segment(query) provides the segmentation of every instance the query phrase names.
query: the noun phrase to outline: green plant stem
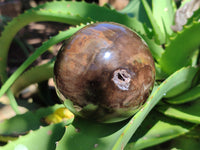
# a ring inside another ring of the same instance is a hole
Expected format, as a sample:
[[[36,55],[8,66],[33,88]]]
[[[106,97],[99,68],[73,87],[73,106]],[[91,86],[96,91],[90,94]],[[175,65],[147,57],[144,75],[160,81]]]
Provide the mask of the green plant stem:
[[[7,95],[9,98],[10,104],[12,108],[16,114],[20,114],[20,112],[18,108],[18,105],[13,94],[11,90],[9,89],[6,94],[7,94]]]

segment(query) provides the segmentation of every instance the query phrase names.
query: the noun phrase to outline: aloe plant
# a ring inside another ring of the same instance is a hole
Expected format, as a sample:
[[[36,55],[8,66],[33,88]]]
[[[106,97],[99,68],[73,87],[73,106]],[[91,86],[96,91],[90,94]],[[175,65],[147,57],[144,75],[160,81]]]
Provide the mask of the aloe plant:
[[[199,14],[199,9],[196,10],[183,27],[181,31],[175,32],[171,28],[174,22],[174,16],[178,8],[173,0],[153,0],[149,1],[143,0],[130,0],[129,5],[123,10],[119,12],[108,8],[84,2],[57,1],[49,2],[28,10],[12,20],[5,26],[0,38],[0,77],[3,84],[0,90],[0,97],[6,93],[10,100],[10,104],[17,115],[0,123],[0,141],[10,141],[4,146],[0,147],[2,150],[19,149],[42,149],[63,150],[61,149],[91,150],[96,149],[103,150],[119,150],[123,149],[127,150],[148,148],[162,143],[171,140],[176,149],[182,148],[180,143],[186,138],[185,135],[190,135],[194,130],[199,132],[200,117],[199,108],[200,96],[199,91],[199,73],[200,69],[199,64],[200,29]],[[156,82],[151,94],[142,108],[131,118],[125,121],[111,124],[103,124],[76,117],[74,121],[70,120],[66,122],[57,123],[49,125],[45,124],[43,120],[47,115],[51,114],[57,109],[64,106],[63,104],[56,105],[51,107],[41,108],[33,112],[30,111],[24,114],[19,114],[18,107],[15,99],[15,95],[30,84],[47,80],[53,76],[54,59],[43,65],[33,67],[27,70],[31,63],[35,60],[50,47],[70,37],[80,29],[89,23],[105,21],[116,22],[124,25],[135,31],[146,41],[155,60],[156,72]],[[19,30],[29,23],[39,21],[50,21],[66,23],[74,26],[65,31],[60,31],[59,34],[44,42],[9,78],[6,71],[8,52],[11,42]],[[195,144],[193,149],[198,149],[198,144]],[[138,9],[131,9],[134,5]],[[144,10],[141,14],[141,9]],[[194,142],[191,138],[191,143]],[[199,140],[200,137],[196,136]]]

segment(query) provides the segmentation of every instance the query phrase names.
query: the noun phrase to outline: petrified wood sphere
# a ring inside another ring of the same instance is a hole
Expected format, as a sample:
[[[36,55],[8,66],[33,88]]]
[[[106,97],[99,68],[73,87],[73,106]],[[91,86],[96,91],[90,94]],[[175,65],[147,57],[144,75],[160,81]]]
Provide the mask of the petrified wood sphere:
[[[137,34],[125,26],[115,23],[102,22],[89,25],[80,30],[69,39],[65,43],[59,52],[55,64],[54,71],[57,90],[67,108],[77,115],[87,118],[102,122],[115,122],[123,120],[129,117],[135,113],[147,99],[154,83],[155,74],[154,61],[146,44]]]

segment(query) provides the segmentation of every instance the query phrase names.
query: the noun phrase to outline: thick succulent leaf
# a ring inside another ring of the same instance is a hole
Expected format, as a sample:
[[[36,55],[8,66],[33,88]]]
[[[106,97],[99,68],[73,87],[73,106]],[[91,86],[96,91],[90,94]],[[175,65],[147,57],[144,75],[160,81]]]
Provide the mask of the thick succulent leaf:
[[[159,26],[162,33],[165,34],[165,29],[168,35],[171,35],[173,32],[171,28],[171,26],[173,23],[174,15],[175,11],[175,7],[174,7],[175,5],[173,0],[152,0],[152,6],[153,14],[154,18],[156,18],[157,23]]]
[[[199,135],[200,131],[200,126],[197,126],[195,127],[185,134],[166,142],[155,146],[150,147],[146,150],[198,150],[200,146],[200,133]]]
[[[198,86],[194,87],[191,89],[187,91],[182,94],[172,98],[164,100],[167,102],[173,104],[181,104],[196,100],[196,99],[200,98],[200,85],[196,85]]]
[[[181,84],[179,84],[172,89],[166,93],[165,98],[173,97],[174,96],[178,95],[192,87],[194,79],[198,73],[200,69],[200,67],[188,67],[186,72],[185,70],[185,73],[180,75],[178,80],[183,80],[178,82],[181,82]]]
[[[199,108],[200,104],[200,100],[195,100],[197,101],[193,101],[193,102],[180,105],[159,105],[157,109],[161,112],[168,116],[186,121],[193,123],[200,124],[200,113]]]
[[[151,27],[151,25],[148,18],[143,5],[141,1],[142,0],[130,0],[128,5],[122,10],[121,10],[118,12],[123,13],[129,15],[127,16],[134,17],[141,22],[145,24],[149,27]],[[151,1],[153,0],[147,0],[148,3],[151,4]]]
[[[154,87],[152,94],[151,94],[141,110],[131,118],[131,119],[125,126],[124,122],[117,124],[99,124],[85,120],[81,119],[76,119],[73,123],[73,124],[69,126],[67,132],[66,132],[62,141],[61,140],[57,149],[60,150],[65,147],[65,149],[75,149],[77,150],[82,149],[86,149],[88,150],[93,149],[102,150],[102,149],[106,150],[110,150],[112,149],[114,150],[123,149],[142,122],[151,110],[159,101],[165,94],[167,92],[174,88],[176,86],[180,84],[182,84],[183,80],[180,80],[181,75],[188,71],[188,68],[183,68],[175,73],[166,80],[159,86],[158,87]],[[86,134],[89,139],[85,138]],[[81,142],[82,143],[81,146],[79,146]],[[72,142],[74,144],[69,144]],[[183,79],[187,80],[186,78]]]
[[[159,64],[155,63],[156,75],[155,79],[158,80],[162,81],[162,80],[166,79],[168,75],[162,70]]]
[[[42,125],[44,125],[44,121],[42,121],[43,118],[48,115],[52,113],[57,109],[64,106],[62,104],[58,105],[58,104],[51,107],[41,108],[34,112],[28,111],[27,113],[19,115],[17,115],[14,117],[4,121],[0,123],[0,135],[5,136],[12,135],[16,135],[23,134],[29,131],[29,130],[33,130],[37,129]]]
[[[11,89],[11,90],[13,93],[15,95],[19,94],[20,91],[31,84],[35,83],[39,83],[43,81],[47,80],[52,77],[53,77],[53,71],[54,61],[51,61],[45,64],[33,67],[25,72],[16,79],[16,81],[12,84]]]
[[[1,147],[1,150],[55,150],[57,141],[61,139],[65,131],[65,124],[61,123],[57,124],[53,124],[46,127],[42,127],[35,131],[30,131],[28,134],[24,136],[20,136],[17,140],[9,142],[6,146]]]
[[[161,68],[167,73],[170,74],[183,67],[183,66],[187,66],[190,65],[190,61],[193,54],[200,45],[200,22],[195,22],[191,25],[183,27],[185,28],[180,32],[178,32],[176,36],[171,38],[171,42],[166,47],[166,49],[161,58],[160,61]]]
[[[150,7],[147,2],[146,0],[142,0],[142,2],[148,17],[151,23],[154,33],[156,42],[159,44],[163,44],[165,41],[165,35],[162,33],[160,28],[156,20],[156,18],[154,18],[153,14]]]
[[[154,110],[149,114],[142,124],[138,129],[129,142],[125,148],[125,150],[137,150],[142,149],[155,145],[162,143],[169,140],[186,133],[195,125],[188,123],[187,123],[166,117],[160,113]]]
[[[170,147],[176,147],[177,149],[188,150],[198,150],[200,146],[200,133],[199,135],[200,131],[200,126],[198,126],[196,127],[188,133],[187,134],[177,138],[171,141],[170,142]]]
[[[142,35],[140,36],[144,39],[148,46],[150,50],[152,55],[155,59],[157,61],[159,61],[160,57],[161,59],[162,54],[164,51],[165,50],[161,47],[159,46],[161,45],[156,44],[156,42],[148,38],[147,36]]]

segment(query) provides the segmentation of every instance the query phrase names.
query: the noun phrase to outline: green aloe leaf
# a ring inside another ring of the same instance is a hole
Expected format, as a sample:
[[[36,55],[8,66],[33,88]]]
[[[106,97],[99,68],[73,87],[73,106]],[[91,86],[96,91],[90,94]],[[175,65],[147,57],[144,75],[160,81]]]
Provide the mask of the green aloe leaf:
[[[40,127],[38,130],[34,131],[30,131],[27,135],[19,137],[17,140],[9,142],[7,145],[0,148],[2,150],[55,150],[57,141],[61,139],[65,131],[65,125],[64,123],[60,123],[58,124],[54,124],[44,127]]]
[[[160,27],[157,22],[156,19],[157,18],[154,18],[152,11],[146,0],[142,0],[142,2],[143,4],[148,17],[151,23],[155,37],[156,42],[158,42],[158,44],[163,44],[165,41],[165,36],[161,31]]]
[[[154,79],[162,81],[163,80],[167,78],[168,76],[161,68],[159,64],[157,63],[155,63],[156,74],[156,78]]]
[[[196,99],[200,98],[200,85],[196,85],[198,86],[194,87],[180,95],[177,96],[169,99],[166,99],[165,101],[171,104],[181,104],[196,100]]]
[[[200,141],[199,143],[200,137],[200,126],[197,126],[188,133],[186,133],[186,134],[175,139],[171,141],[170,142],[170,147],[175,147],[180,150],[180,149],[185,150],[198,150],[200,146]]]
[[[142,124],[138,129],[129,142],[125,148],[125,150],[137,150],[146,148],[152,146],[157,145],[184,134],[190,131],[190,130],[194,125],[189,123],[185,123],[176,119],[171,119],[173,118],[166,117],[160,113],[154,110],[149,114]]]
[[[195,100],[197,101],[194,101],[190,103],[179,105],[159,105],[157,109],[161,112],[165,114],[167,116],[179,119],[185,121],[187,121],[193,123],[200,124],[200,113],[199,108],[200,104],[200,100]]]
[[[30,84],[37,83],[47,80],[52,77],[53,77],[53,71],[54,61],[51,61],[45,64],[33,67],[28,70],[19,76],[13,84],[12,83],[11,90],[14,94],[14,95],[18,95],[20,91],[24,89],[26,87],[30,85]]]
[[[183,81],[182,83],[176,86],[174,86],[174,88],[168,92],[166,93],[165,98],[173,97],[178,95],[191,88],[193,84],[194,79],[199,72],[200,68],[200,67],[190,67],[189,65],[187,72],[186,72],[183,74],[181,74],[178,80],[179,80],[179,79]]]
[[[159,64],[160,64],[162,69],[167,73],[170,74],[183,67],[186,66],[190,65],[191,59],[191,58],[193,55],[193,54],[200,45],[200,22],[194,22],[194,23],[188,26],[185,26],[183,30],[179,32],[178,32],[176,36],[171,38],[171,42],[166,47],[166,49],[161,58]]]
[[[152,55],[155,59],[157,61],[159,61],[164,51],[165,50],[161,47],[159,46],[161,45],[156,44],[155,41],[152,40],[147,37],[148,36],[141,35],[141,36],[147,44],[150,50]]]
[[[138,20],[144,24],[145,24],[149,27],[151,27],[151,25],[149,21],[148,17],[146,13],[143,5],[141,1],[142,0],[130,0],[129,3],[124,9],[119,11],[121,13],[127,14],[128,16],[136,18]],[[148,3],[151,4],[151,1],[153,0],[147,0]]]
[[[174,7],[175,5],[173,0],[152,0],[152,5],[153,15],[155,19],[156,17],[156,21],[158,25],[159,26],[162,33],[165,34],[165,28],[167,33],[169,35],[171,35],[173,32],[171,28],[172,23],[173,25],[175,11],[175,7]]]

